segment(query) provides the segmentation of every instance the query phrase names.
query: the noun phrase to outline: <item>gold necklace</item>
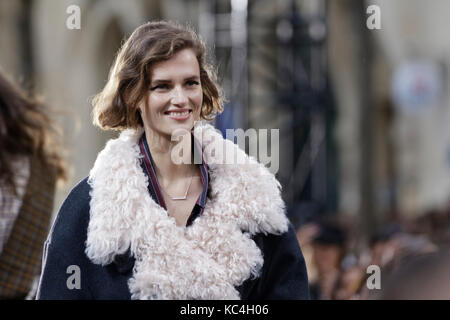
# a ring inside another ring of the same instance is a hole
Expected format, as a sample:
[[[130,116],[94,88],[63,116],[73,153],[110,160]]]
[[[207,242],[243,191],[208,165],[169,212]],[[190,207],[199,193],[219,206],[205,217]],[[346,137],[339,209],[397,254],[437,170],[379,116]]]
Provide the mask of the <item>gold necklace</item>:
[[[164,192],[173,200],[186,200],[187,198],[187,194],[191,185],[192,179],[193,179],[193,175],[192,175],[189,182],[188,186],[185,193],[184,192],[184,196],[178,197],[172,197],[167,191],[163,189]]]

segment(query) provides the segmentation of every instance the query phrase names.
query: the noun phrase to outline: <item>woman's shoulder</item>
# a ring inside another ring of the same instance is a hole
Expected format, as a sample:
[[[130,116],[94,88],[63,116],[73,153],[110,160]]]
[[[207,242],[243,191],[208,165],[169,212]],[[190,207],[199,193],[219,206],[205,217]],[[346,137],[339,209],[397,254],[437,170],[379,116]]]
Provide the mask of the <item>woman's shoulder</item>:
[[[91,188],[88,182],[88,176],[82,180],[74,187],[72,189],[63,203],[57,216],[64,216],[64,218],[69,220],[82,218],[78,215],[82,214],[89,213],[90,192]]]
[[[83,202],[88,201],[89,203],[90,197],[89,193],[91,188],[88,182],[88,177],[86,177],[75,185],[71,190],[68,195],[63,205],[67,203],[68,204],[73,204],[73,202]]]
[[[48,240],[53,243],[55,239],[69,241],[77,241],[86,237],[88,223],[89,221],[90,186],[87,182],[88,178],[85,178],[78,183],[70,192],[60,208],[51,229]]]

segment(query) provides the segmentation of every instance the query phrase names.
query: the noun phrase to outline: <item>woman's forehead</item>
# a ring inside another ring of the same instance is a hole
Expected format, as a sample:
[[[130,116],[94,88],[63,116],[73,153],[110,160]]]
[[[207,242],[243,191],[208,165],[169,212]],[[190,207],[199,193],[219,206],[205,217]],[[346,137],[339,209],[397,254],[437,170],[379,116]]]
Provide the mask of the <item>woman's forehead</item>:
[[[199,74],[200,70],[196,55],[192,49],[183,49],[175,54],[175,55],[168,60],[158,62],[153,65],[151,69],[151,74],[152,80],[159,80],[160,77],[162,81],[166,79],[163,78],[176,76],[179,77],[191,77]]]

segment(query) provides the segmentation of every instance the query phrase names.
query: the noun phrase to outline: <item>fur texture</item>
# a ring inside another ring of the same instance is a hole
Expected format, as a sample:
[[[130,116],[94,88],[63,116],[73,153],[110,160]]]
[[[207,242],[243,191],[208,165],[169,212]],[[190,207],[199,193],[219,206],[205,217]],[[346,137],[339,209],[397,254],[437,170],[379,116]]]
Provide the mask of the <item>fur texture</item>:
[[[211,197],[207,202],[203,214],[188,228],[177,226],[174,218],[170,217],[165,210],[153,201],[147,189],[148,180],[141,168],[138,141],[144,130],[125,130],[118,139],[110,140],[99,154],[88,180],[91,186],[90,219],[86,247],[86,253],[90,260],[97,264],[106,265],[111,263],[116,255],[124,253],[129,247],[136,260],[132,275],[128,284],[133,299],[239,299],[239,293],[235,288],[251,277],[257,277],[263,263],[263,258],[260,250],[251,238],[252,234],[261,233],[280,234],[287,231],[288,223],[278,181],[264,166],[245,154],[237,145],[223,138],[211,125],[203,124],[195,128],[194,135],[201,144],[210,172]],[[222,157],[234,153],[241,160],[241,164],[224,164]]]

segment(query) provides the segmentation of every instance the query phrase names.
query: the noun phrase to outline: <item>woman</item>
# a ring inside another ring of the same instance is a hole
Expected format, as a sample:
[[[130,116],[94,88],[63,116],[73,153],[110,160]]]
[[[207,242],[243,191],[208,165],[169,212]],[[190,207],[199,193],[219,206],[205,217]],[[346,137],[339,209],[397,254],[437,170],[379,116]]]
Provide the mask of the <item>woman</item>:
[[[65,177],[65,169],[61,158],[54,143],[55,132],[52,123],[45,113],[43,105],[28,97],[0,72],[0,299],[21,299],[34,297],[32,289],[34,281],[38,279],[41,269],[42,246],[49,228],[52,211],[56,179]]]
[[[208,124],[193,127],[196,120],[209,119],[222,110],[222,97],[211,68],[205,61],[205,46],[195,33],[184,27],[169,22],[149,22],[136,29],[120,50],[104,90],[94,98],[94,123],[104,129],[121,130],[120,138],[109,141],[100,153],[88,177],[74,188],[61,208],[47,241],[38,298],[45,299],[295,299],[308,297],[306,268],[295,234],[286,217],[278,183],[266,168],[249,157],[230,141],[225,140]],[[243,164],[223,164],[222,156],[234,152],[247,162]]]

